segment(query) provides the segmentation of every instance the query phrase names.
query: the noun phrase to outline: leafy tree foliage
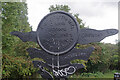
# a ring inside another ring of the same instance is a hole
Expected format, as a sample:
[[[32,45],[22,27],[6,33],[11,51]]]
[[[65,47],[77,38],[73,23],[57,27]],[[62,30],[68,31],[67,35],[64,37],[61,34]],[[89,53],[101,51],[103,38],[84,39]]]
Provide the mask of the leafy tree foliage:
[[[118,47],[118,70],[120,70],[120,41],[116,44]]]
[[[12,2],[14,3],[7,2],[3,2],[1,3],[2,7],[2,17],[3,15],[2,22],[3,22],[2,27],[2,51],[3,55],[2,62],[3,60],[2,67],[3,71],[2,75],[3,73],[3,78],[11,78],[9,77],[14,78],[12,77],[17,78],[15,77],[20,78],[24,76],[28,76],[32,75],[35,71],[35,69],[34,69],[28,56],[28,53],[26,51],[27,48],[31,46],[31,47],[35,47],[37,45],[34,43],[30,42],[25,43],[23,42],[18,38],[14,36],[10,35],[10,32],[15,31],[27,32],[31,31],[31,29],[28,22],[27,13],[27,4],[23,2]]]
[[[54,8],[54,5],[51,5],[49,9],[51,11],[49,12],[57,11],[61,11],[59,10],[63,11],[68,12],[70,11],[70,8],[66,5],[56,5]]]
[[[98,44],[94,44],[95,48],[96,48],[94,52],[92,54],[89,61],[88,60],[87,67],[89,72],[95,72],[99,71],[104,72],[110,69],[111,70],[116,69],[118,65],[117,62],[118,64],[118,54],[117,50],[118,52],[118,47],[114,44],[107,43],[109,44],[105,43],[107,44],[101,43],[96,43]]]

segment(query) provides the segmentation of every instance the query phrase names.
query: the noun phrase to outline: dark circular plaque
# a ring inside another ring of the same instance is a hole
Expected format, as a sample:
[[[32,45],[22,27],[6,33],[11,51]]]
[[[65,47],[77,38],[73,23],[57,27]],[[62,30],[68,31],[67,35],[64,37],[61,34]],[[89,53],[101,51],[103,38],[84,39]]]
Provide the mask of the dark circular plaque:
[[[45,16],[41,21],[38,26],[37,31],[37,37],[39,45],[43,48],[42,49],[49,53],[56,55],[58,54],[62,54],[67,52],[73,48],[77,42],[78,36],[78,29],[79,29],[77,21],[75,20],[73,16],[65,12],[61,11],[55,11],[57,12],[53,12]]]

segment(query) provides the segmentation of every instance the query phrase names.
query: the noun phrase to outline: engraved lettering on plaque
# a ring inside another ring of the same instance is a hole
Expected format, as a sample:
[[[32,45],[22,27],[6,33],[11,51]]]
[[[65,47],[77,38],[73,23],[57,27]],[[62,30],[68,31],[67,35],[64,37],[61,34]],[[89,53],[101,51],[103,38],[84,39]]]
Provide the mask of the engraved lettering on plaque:
[[[54,14],[56,13],[52,14],[51,14],[45,17],[45,20],[43,17],[43,19],[39,25],[37,31],[38,41],[41,47],[46,51],[53,54],[59,54],[64,53],[71,49],[76,44],[78,37],[78,26],[74,18],[71,18],[71,16],[67,14],[59,13]],[[42,30],[41,28],[42,26]],[[49,47],[50,46],[52,47]]]

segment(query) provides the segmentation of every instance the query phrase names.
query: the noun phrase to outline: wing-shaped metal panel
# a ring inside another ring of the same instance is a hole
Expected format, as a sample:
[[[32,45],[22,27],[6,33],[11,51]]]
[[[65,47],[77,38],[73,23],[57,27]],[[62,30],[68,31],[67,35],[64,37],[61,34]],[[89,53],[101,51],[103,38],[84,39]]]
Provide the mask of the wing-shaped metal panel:
[[[31,41],[36,42],[37,42],[37,36],[35,31],[28,32],[24,32],[14,31],[9,34],[19,37],[23,42]]]
[[[82,44],[86,44],[94,42],[98,42],[102,40],[106,37],[117,34],[118,32],[118,30],[114,29],[98,30],[92,29],[83,28],[85,29],[80,29],[79,32],[79,36],[78,43]]]

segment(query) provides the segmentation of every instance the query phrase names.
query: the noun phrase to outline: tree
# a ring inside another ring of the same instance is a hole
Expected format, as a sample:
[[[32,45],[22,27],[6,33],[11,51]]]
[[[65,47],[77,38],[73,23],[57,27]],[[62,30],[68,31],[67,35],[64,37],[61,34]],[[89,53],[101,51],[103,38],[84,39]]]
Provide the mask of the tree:
[[[50,11],[51,12],[61,10],[62,11],[69,12],[71,9],[66,5],[56,5],[55,8],[52,4],[49,9]]]
[[[120,70],[120,40],[117,44],[118,48],[118,70]]]
[[[13,50],[10,48],[14,47],[15,49],[15,45],[19,42],[20,42],[17,38],[10,35],[10,32],[15,31],[20,31],[24,30],[26,33],[26,31],[30,31],[31,30],[29,26],[29,23],[27,21],[27,15],[26,17],[27,13],[27,8],[25,3],[2,3],[2,12],[3,16],[2,21],[3,21],[2,28],[2,35],[3,43],[2,41],[3,55],[4,53],[11,54],[11,50]]]
[[[16,2],[12,3],[8,2],[3,2],[1,3],[2,7],[2,17],[3,15],[2,22],[3,22],[2,27],[2,51],[3,55],[2,62],[3,60],[2,66],[3,72],[2,70],[3,78],[20,78],[24,76],[27,76],[32,75],[33,72],[35,72],[35,69],[34,69],[32,64],[29,58],[28,57],[26,50],[26,49],[31,46],[35,46],[37,45],[31,42],[27,43],[23,43],[20,39],[14,36],[10,35],[10,32],[14,31],[18,31],[27,32],[31,31],[31,27],[29,26],[27,14],[27,4],[23,2]]]
[[[90,58],[90,59],[87,64],[87,68],[89,72],[95,72],[99,71],[102,72],[106,72],[108,70],[112,70],[117,69],[118,63],[117,65],[118,61],[118,54],[117,50],[118,52],[117,47],[115,44],[105,43],[97,43],[93,45],[96,47],[94,48],[96,48],[94,52],[92,54]]]

